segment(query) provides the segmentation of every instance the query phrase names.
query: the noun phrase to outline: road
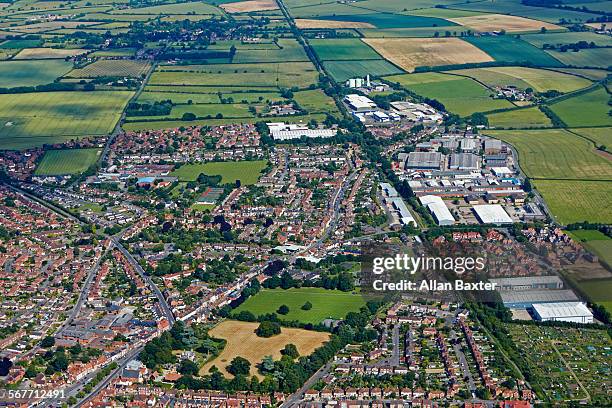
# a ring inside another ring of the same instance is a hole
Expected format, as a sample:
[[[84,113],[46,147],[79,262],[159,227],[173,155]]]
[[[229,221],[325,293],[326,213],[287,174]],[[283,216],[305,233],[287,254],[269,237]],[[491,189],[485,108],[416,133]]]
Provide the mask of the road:
[[[313,387],[314,384],[328,374],[331,367],[331,363],[327,363],[316,372],[305,382],[303,386],[294,393],[287,398],[280,408],[287,408],[292,407],[298,404],[302,399],[302,397],[306,391]]]

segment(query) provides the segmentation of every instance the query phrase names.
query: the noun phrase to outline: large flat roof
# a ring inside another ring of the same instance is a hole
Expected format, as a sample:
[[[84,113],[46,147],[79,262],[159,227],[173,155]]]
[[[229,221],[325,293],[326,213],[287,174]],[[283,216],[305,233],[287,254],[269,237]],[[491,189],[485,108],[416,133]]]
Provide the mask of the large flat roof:
[[[495,204],[488,204],[484,205],[477,205],[473,206],[473,208],[481,222],[485,224],[508,224],[513,222],[509,215],[506,212],[501,205]]]
[[[490,282],[495,283],[499,286],[524,286],[542,284],[563,284],[563,282],[558,276],[554,275],[548,276],[541,276],[519,277],[495,278],[489,279]]]
[[[593,315],[583,302],[559,302],[555,303],[534,304],[533,308],[541,319],[577,317],[581,317],[585,316],[592,317]]]
[[[574,292],[570,290],[526,290],[522,291],[503,291],[499,292],[504,303],[547,303],[571,301],[578,301],[578,299]]]

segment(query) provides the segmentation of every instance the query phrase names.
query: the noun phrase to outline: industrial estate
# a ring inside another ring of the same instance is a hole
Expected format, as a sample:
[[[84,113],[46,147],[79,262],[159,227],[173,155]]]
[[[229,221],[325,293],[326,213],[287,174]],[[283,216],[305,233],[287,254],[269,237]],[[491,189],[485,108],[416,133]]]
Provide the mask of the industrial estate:
[[[612,407],[612,100],[609,83],[612,66],[612,10],[609,0],[0,0],[0,407],[408,407]]]

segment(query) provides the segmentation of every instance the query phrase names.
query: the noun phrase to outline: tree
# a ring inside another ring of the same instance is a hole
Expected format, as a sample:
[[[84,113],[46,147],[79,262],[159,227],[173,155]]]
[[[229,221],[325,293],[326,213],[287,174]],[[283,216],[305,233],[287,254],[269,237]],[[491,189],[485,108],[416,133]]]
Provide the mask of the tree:
[[[270,355],[266,355],[262,360],[261,366],[262,370],[263,371],[268,372],[272,372],[274,369],[274,361],[272,356]]]
[[[268,338],[281,333],[281,328],[279,324],[275,322],[267,321],[263,321],[256,330],[257,336],[262,337]]]
[[[55,345],[55,340],[53,336],[47,336],[41,341],[40,346],[44,348],[49,348]]]
[[[283,305],[280,306],[277,311],[279,314],[286,315],[289,313],[289,308],[288,306],[283,304]]]
[[[307,311],[312,309],[312,303],[310,301],[307,301],[302,305],[301,309]]]
[[[299,357],[299,353],[296,346],[293,344],[288,344],[281,350],[281,354],[291,357],[293,359]]]
[[[193,113],[189,112],[185,112],[182,117],[182,120],[188,121],[192,121],[196,119],[198,117]]]
[[[197,375],[199,371],[199,368],[197,364],[190,360],[184,359],[183,359],[180,364],[179,369],[178,367],[178,372],[184,375]]]
[[[248,360],[242,357],[238,356],[232,360],[230,364],[226,367],[227,371],[235,376],[242,375],[246,375],[249,373],[251,364]]]

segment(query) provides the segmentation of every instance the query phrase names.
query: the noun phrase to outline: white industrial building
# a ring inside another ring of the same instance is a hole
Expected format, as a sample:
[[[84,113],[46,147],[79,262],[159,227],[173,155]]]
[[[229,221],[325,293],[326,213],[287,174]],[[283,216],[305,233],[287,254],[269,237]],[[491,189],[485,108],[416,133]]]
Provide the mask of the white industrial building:
[[[408,209],[405,203],[401,197],[395,197],[390,199],[391,202],[394,208],[398,211],[401,224],[404,225],[412,224],[413,226],[417,225],[414,218]]]
[[[382,182],[384,183],[380,183],[380,186],[381,188],[388,197],[398,197],[399,195],[397,191],[391,184]]]
[[[290,124],[282,122],[277,122],[273,123],[267,123],[270,134],[273,139],[282,141],[286,140],[299,139],[302,137],[313,138],[327,138],[335,136],[338,130],[334,129],[310,129],[308,126],[300,124]]]
[[[437,223],[441,226],[453,225],[455,223],[455,219],[449,210],[441,197],[432,195],[426,195],[419,198],[422,205],[426,206],[433,216]]]
[[[377,105],[370,99],[364,96],[356,94],[350,94],[345,96],[344,100],[352,111],[357,112],[372,112],[377,110]]]
[[[534,304],[533,307],[534,314],[536,319],[542,321],[560,321],[580,323],[593,323],[593,315],[591,312],[583,302],[561,302],[559,303],[550,303]]]
[[[509,224],[514,223],[510,217],[506,212],[501,205],[497,204],[487,204],[485,205],[477,205],[473,206],[473,209],[476,214],[477,218],[484,224]]]

